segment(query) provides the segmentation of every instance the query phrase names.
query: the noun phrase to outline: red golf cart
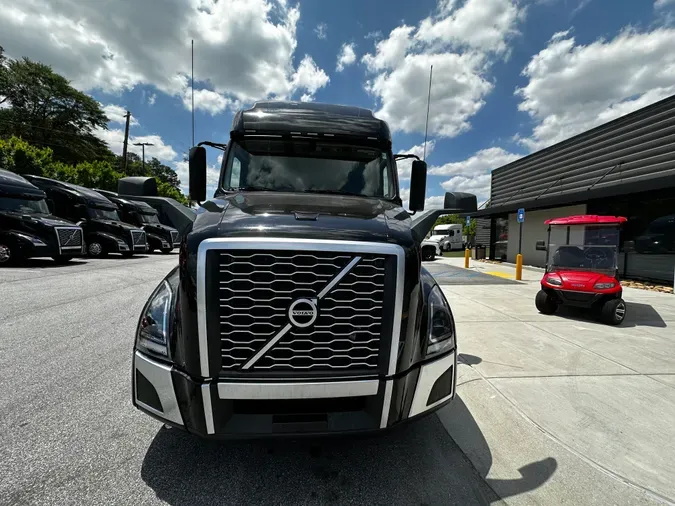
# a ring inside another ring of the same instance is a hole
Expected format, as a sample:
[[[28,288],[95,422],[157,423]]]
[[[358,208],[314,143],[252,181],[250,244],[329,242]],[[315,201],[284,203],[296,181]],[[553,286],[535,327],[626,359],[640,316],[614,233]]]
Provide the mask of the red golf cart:
[[[541,281],[541,290],[536,294],[535,305],[542,314],[554,314],[560,305],[588,308],[605,323],[618,326],[624,319],[626,314],[626,304],[622,298],[622,290],[618,275],[619,232],[621,225],[628,220],[623,217],[588,215],[581,215],[547,220],[545,224],[549,225],[547,245],[542,241],[537,241],[536,250],[546,250],[546,271]]]

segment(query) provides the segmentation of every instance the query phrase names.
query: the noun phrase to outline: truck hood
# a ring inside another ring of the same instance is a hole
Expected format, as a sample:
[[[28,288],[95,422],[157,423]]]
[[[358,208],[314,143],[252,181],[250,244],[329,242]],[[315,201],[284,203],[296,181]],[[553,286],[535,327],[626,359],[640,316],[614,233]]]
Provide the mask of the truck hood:
[[[95,219],[90,219],[88,224],[94,225],[96,229],[97,229],[103,232],[110,232],[114,234],[128,233],[132,230],[138,230],[142,228],[137,226],[128,224],[123,222],[111,220]]]
[[[170,238],[172,231],[178,231],[174,228],[163,224],[151,223],[153,224],[145,224],[141,227],[149,234],[152,234]]]
[[[338,195],[273,192],[245,192],[206,202],[199,210],[193,226],[193,233],[201,238],[216,237],[259,236],[351,240],[393,242],[409,247],[413,242],[409,215],[403,208],[392,202],[375,198]]]

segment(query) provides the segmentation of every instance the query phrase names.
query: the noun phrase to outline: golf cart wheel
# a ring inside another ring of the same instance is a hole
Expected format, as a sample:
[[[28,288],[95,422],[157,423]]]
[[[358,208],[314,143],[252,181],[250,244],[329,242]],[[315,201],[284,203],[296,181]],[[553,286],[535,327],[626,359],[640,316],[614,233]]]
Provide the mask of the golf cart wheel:
[[[11,263],[14,259],[12,256],[12,252],[9,246],[5,244],[0,243],[0,265],[7,265]]]
[[[557,309],[557,304],[555,300],[547,294],[544,290],[540,290],[537,294],[535,298],[535,305],[537,309],[540,313],[549,315],[555,313]]]
[[[426,261],[433,260],[435,257],[435,252],[434,248],[430,247],[427,247],[422,249],[422,259]]]
[[[161,248],[160,250],[162,254],[169,254],[174,249],[172,248]]]
[[[601,315],[602,319],[606,324],[613,325],[618,325],[622,323],[625,318],[626,312],[626,302],[622,299],[618,298],[607,301],[602,308]]]
[[[62,265],[67,263],[71,261],[73,257],[72,256],[64,255],[60,255],[56,256],[53,256],[52,258],[56,264]]]
[[[98,242],[92,242],[88,244],[87,249],[89,256],[94,257],[100,258],[105,256],[106,254],[102,244]]]

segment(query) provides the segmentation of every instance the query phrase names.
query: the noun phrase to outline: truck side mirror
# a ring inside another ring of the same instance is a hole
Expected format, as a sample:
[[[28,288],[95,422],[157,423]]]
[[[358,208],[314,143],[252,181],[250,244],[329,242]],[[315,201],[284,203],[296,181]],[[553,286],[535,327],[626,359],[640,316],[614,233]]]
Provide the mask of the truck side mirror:
[[[535,249],[538,251],[546,251],[546,244],[544,240],[537,240],[535,244]]]
[[[409,209],[414,212],[424,210],[424,206],[426,190],[426,185],[427,165],[425,161],[415,160],[412,162],[411,173],[410,191],[409,198]]]
[[[461,192],[446,192],[444,202],[444,209],[451,209],[459,213],[471,213],[477,211],[477,197],[473,194]]]
[[[206,200],[206,172],[207,168],[206,159],[206,149],[201,146],[191,147],[189,154],[189,193],[190,199],[200,202]]]

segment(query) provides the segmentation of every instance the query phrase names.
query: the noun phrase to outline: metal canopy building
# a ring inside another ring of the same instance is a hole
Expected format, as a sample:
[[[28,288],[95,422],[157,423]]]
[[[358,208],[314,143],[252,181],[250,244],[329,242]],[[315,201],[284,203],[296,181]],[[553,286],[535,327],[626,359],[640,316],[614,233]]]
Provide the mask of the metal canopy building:
[[[622,233],[620,267],[622,276],[668,281],[672,283],[675,266],[675,95],[647,107],[494,170],[492,174],[490,207],[471,215],[490,219],[490,258],[514,261],[518,246],[517,208],[525,208],[526,216],[523,228],[522,249],[525,264],[543,266],[545,262],[545,252],[535,250],[535,241],[546,239],[545,219],[575,214],[605,214],[626,216],[628,221]]]

